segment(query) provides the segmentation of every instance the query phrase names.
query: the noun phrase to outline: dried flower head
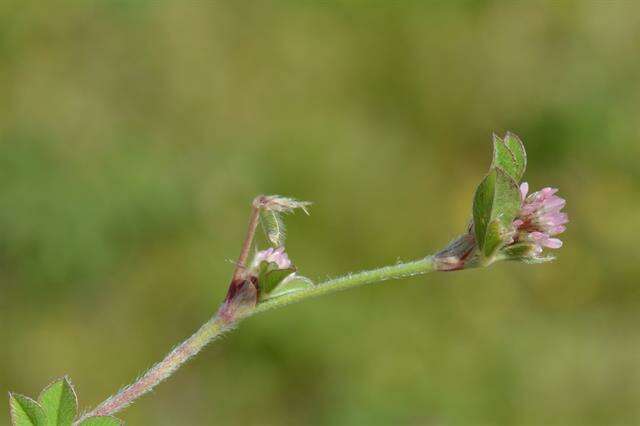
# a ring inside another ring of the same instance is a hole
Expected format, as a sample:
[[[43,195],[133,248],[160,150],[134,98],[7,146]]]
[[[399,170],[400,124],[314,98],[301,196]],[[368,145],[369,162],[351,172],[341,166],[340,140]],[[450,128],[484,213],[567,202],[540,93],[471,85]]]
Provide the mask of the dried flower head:
[[[284,197],[277,195],[262,195],[255,198],[253,202],[254,207],[265,210],[283,213],[290,213],[297,209],[301,209],[308,215],[309,213],[307,208],[311,203],[309,202],[296,200],[292,198]]]
[[[258,209],[260,213],[260,222],[267,238],[274,247],[280,247],[285,244],[286,234],[286,230],[283,219],[283,214],[292,213],[297,209],[301,209],[308,215],[307,207],[312,203],[296,200],[291,198],[274,195],[262,195],[255,198],[253,202],[254,208]]]

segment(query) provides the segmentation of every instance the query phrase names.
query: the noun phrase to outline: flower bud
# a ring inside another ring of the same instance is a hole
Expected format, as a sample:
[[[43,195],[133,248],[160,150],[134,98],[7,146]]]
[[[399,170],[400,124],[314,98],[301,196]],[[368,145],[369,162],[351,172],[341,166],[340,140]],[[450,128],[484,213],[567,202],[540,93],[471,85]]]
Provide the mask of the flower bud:
[[[464,234],[454,240],[444,249],[435,255],[434,258],[436,269],[440,271],[454,271],[474,266],[477,259],[477,245],[473,231]]]
[[[232,281],[229,287],[227,294],[223,303],[219,310],[218,315],[227,322],[230,323],[240,316],[254,308],[258,300],[259,291],[257,279],[254,277],[250,277]]]

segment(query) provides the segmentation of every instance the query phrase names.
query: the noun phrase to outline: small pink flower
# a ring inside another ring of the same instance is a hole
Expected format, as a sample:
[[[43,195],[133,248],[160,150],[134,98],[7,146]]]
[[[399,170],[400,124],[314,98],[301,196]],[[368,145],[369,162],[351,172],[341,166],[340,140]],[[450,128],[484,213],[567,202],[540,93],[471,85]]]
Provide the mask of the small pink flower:
[[[292,263],[288,257],[283,246],[278,248],[271,248],[261,251],[257,252],[253,260],[252,266],[257,269],[262,262],[273,263],[277,265],[279,269],[287,269],[291,267]]]
[[[520,186],[522,197],[522,206],[518,216],[513,223],[515,229],[514,242],[530,242],[535,244],[537,253],[542,252],[543,247],[554,249],[562,248],[562,240],[553,237],[558,235],[565,231],[565,224],[569,222],[567,214],[561,211],[565,207],[566,201],[556,195],[557,189],[548,187],[527,196],[529,185],[525,182]]]

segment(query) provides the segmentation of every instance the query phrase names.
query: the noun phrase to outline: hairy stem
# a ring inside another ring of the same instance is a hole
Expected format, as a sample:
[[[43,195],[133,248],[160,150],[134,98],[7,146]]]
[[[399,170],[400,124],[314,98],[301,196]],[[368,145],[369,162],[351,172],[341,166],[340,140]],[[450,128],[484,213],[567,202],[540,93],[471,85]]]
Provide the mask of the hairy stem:
[[[367,284],[379,282],[390,279],[398,279],[427,273],[436,270],[434,258],[430,256],[416,261],[396,264],[375,269],[347,275],[326,281],[308,289],[285,295],[260,303],[253,309],[236,318],[229,320],[216,315],[203,325],[193,335],[173,349],[164,359],[155,365],[134,382],[103,402],[96,408],[83,416],[80,420],[93,416],[111,415],[121,410],[169,377],[188,360],[199,352],[214,339],[230,329],[241,320],[256,314],[314,297]]]
[[[329,280],[305,290],[284,295],[258,304],[254,310],[250,312],[248,316],[280,307],[306,299],[367,284],[379,282],[391,279],[395,279],[406,278],[411,276],[425,274],[435,270],[435,263],[432,255],[425,258],[410,262],[397,264],[351,274]]]

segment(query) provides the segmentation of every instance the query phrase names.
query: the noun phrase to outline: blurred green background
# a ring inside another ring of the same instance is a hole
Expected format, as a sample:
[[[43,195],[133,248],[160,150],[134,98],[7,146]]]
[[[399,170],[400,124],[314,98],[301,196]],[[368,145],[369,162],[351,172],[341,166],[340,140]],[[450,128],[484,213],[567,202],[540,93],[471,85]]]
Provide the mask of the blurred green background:
[[[490,133],[512,130],[524,139],[531,163],[526,177],[534,189],[554,184],[567,199],[571,223],[557,262],[544,265],[499,264],[490,269],[431,275],[328,296],[255,317],[212,346],[154,392],[121,414],[132,425],[628,425],[640,423],[640,260],[637,247],[640,230],[640,6],[633,2],[242,2],[94,1],[49,4],[10,0],[0,5],[0,366],[0,395],[10,390],[33,395],[55,377],[68,373],[78,388],[82,408],[92,407],[160,358],[215,311],[224,294],[245,230],[250,200],[258,193],[277,193],[314,201],[311,216],[289,216],[288,251],[303,273],[318,280],[352,271],[425,256],[465,229],[474,190],[490,163]]]

